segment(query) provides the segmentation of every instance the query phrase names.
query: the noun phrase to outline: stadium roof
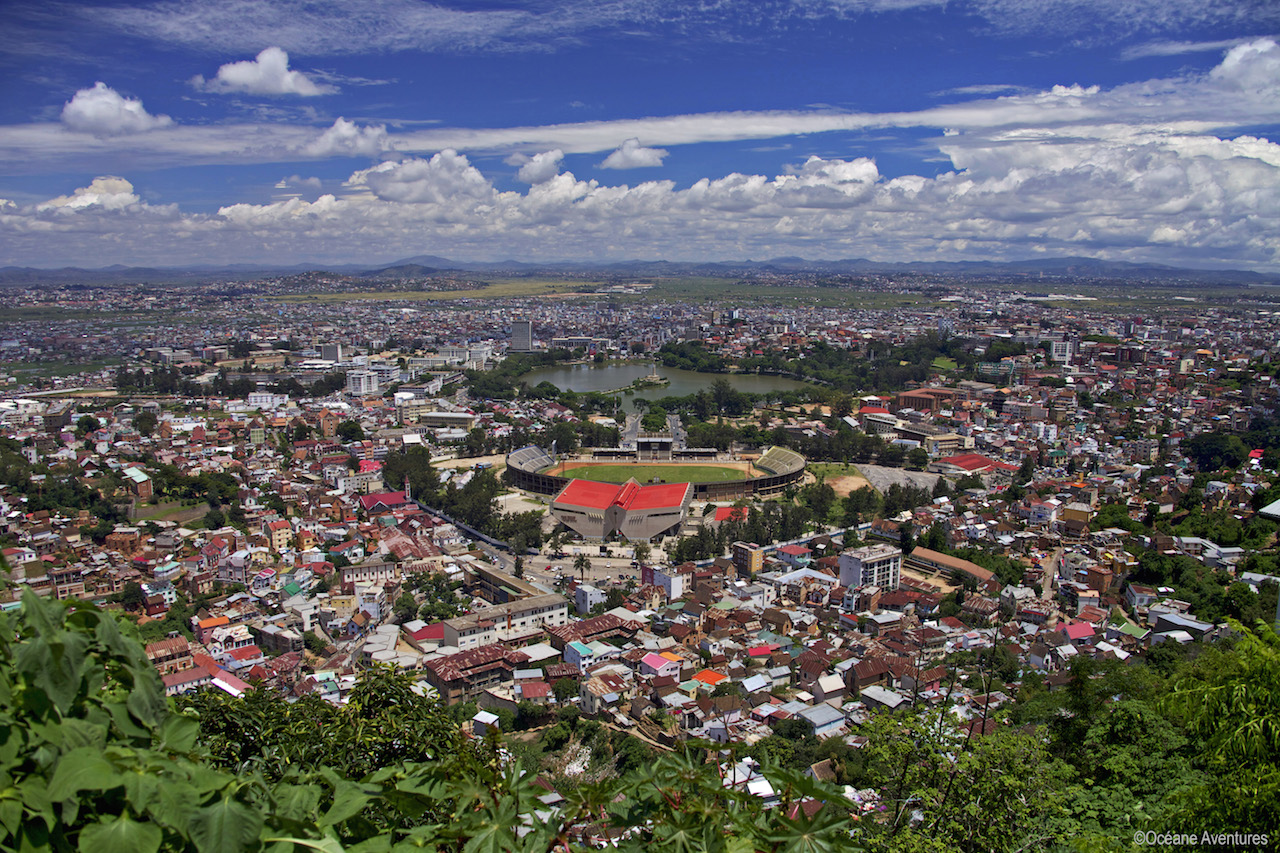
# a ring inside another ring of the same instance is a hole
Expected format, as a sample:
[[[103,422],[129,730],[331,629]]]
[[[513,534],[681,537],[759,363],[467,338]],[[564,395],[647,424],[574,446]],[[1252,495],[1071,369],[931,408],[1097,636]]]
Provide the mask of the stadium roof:
[[[554,502],[602,510],[617,504],[627,510],[641,510],[681,506],[690,487],[688,483],[640,486],[633,478],[621,486],[585,480],[573,479],[556,498]]]

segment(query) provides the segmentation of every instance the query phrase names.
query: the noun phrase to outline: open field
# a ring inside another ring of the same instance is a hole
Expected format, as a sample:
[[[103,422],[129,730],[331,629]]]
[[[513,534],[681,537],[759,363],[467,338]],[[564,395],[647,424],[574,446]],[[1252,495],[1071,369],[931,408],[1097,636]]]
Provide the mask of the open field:
[[[857,286],[762,286],[759,281],[703,276],[637,277],[651,288],[641,294],[607,294],[609,299],[624,302],[680,300],[730,299],[748,304],[798,304],[827,307],[854,307],[873,310],[903,308],[934,309],[944,306],[953,290],[943,287],[934,292],[915,290],[896,292]],[[1271,301],[1273,295],[1261,289],[1238,286],[1215,287],[1193,291],[1156,285],[1136,286],[1117,292],[1114,284],[1061,282],[1037,283],[998,281],[969,281],[954,286],[982,291],[1026,291],[1028,300],[1059,308],[1103,312],[1168,309],[1171,299],[1185,300],[1188,306],[1196,304],[1234,305],[1242,300]],[[268,297],[269,301],[293,303],[368,301],[445,301],[463,299],[502,299],[540,296],[597,299],[604,295],[593,292],[609,282],[565,278],[473,278],[487,283],[479,288],[442,291],[355,291],[339,293],[305,293]]]
[[[279,302],[334,303],[353,301],[443,301],[459,299],[496,299],[538,296],[574,295],[583,289],[599,286],[601,282],[586,282],[574,280],[528,279],[503,279],[490,281],[484,288],[461,290],[429,291],[357,291],[338,293],[296,294],[270,298]]]
[[[845,463],[810,463],[807,467],[810,474],[823,477],[826,483],[832,487],[837,497],[846,497],[852,492],[865,487],[870,487],[871,483],[852,465]]]
[[[123,360],[117,357],[85,361],[64,360],[55,355],[50,356],[47,361],[5,362],[0,363],[0,373],[6,373],[24,379],[37,376],[52,377],[62,377],[102,370],[119,366]]]
[[[659,297],[667,299],[696,300],[715,298],[728,298],[751,304],[799,303],[808,306],[838,307],[855,305],[866,309],[933,306],[938,301],[922,294],[902,293],[889,293],[858,288],[834,288],[775,286],[762,286],[759,282],[734,280],[722,278],[681,277],[657,280],[654,287],[645,296],[629,298],[638,299]]]
[[[701,483],[751,479],[755,476],[747,463],[738,466],[683,464],[624,464],[580,462],[565,462],[553,466],[542,473],[610,483],[622,483],[633,477],[640,483],[647,483],[656,477],[667,483]]]

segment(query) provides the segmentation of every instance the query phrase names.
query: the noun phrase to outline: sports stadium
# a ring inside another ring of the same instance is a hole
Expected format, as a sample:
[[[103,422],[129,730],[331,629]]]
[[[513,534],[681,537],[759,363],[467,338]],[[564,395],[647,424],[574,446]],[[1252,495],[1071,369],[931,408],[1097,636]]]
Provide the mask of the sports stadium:
[[[799,453],[774,446],[754,460],[740,459],[708,449],[673,450],[659,458],[635,451],[613,448],[595,449],[569,457],[553,458],[544,448],[529,446],[512,452],[507,457],[507,477],[515,488],[546,495],[559,495],[574,479],[619,484],[633,480],[642,485],[655,483],[672,484],[687,483],[691,485],[691,499],[706,501],[726,501],[777,494],[802,481],[806,462]]]

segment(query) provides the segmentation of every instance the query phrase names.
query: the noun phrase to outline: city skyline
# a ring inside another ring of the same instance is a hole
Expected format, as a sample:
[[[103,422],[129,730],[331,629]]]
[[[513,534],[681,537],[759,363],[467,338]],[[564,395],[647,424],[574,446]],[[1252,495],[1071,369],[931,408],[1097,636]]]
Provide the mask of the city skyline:
[[[1072,256],[1195,267],[1280,269],[1280,93],[1280,9],[1248,0],[1203,8],[1193,2],[863,2],[720,3],[692,9],[662,0],[434,5],[397,0],[323,8],[301,3],[223,2],[193,6],[169,2],[6,6],[0,56],[8,82],[0,119],[0,265],[79,266],[217,263],[368,263],[427,253],[468,260],[867,258],[880,261],[1007,260]]]

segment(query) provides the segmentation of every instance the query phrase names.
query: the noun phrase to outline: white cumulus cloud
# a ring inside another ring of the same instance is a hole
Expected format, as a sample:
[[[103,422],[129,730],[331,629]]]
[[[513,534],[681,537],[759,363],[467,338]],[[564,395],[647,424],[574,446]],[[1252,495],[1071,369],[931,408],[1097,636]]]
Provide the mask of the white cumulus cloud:
[[[668,155],[668,150],[657,148],[648,148],[641,146],[638,138],[628,138],[600,164],[600,168],[617,169],[629,169],[661,166],[664,158]]]
[[[518,180],[533,185],[543,184],[560,174],[560,168],[564,155],[560,149],[554,149],[549,151],[538,153],[532,156],[518,155],[510,164],[520,166],[517,175]]]
[[[340,116],[333,125],[303,147],[301,152],[311,157],[348,156],[367,156],[374,157],[390,149],[390,144],[385,126],[381,125],[362,127]]]
[[[197,89],[205,92],[232,93],[237,92],[260,95],[297,95],[308,97],[334,93],[339,90],[333,86],[315,82],[301,72],[289,69],[289,56],[282,48],[272,46],[261,51],[254,60],[238,61],[222,65],[213,79],[207,80],[201,75],[195,76],[190,83]]]
[[[400,162],[386,162],[367,170],[356,173],[348,182],[352,186],[366,185],[379,199],[412,204],[430,204],[454,207],[466,204],[491,201],[496,195],[496,191],[488,180],[464,156],[450,149],[438,153],[429,159],[411,159]]]
[[[139,203],[140,199],[133,191],[133,185],[124,178],[112,176],[101,176],[93,180],[88,187],[77,188],[71,195],[57,197],[37,206],[42,210],[55,210],[74,211],[95,208],[103,210],[121,210]]]
[[[72,130],[106,136],[141,132],[171,125],[173,120],[167,115],[150,115],[139,100],[124,97],[99,80],[92,88],[79,90],[64,106],[61,115],[62,122]]]

